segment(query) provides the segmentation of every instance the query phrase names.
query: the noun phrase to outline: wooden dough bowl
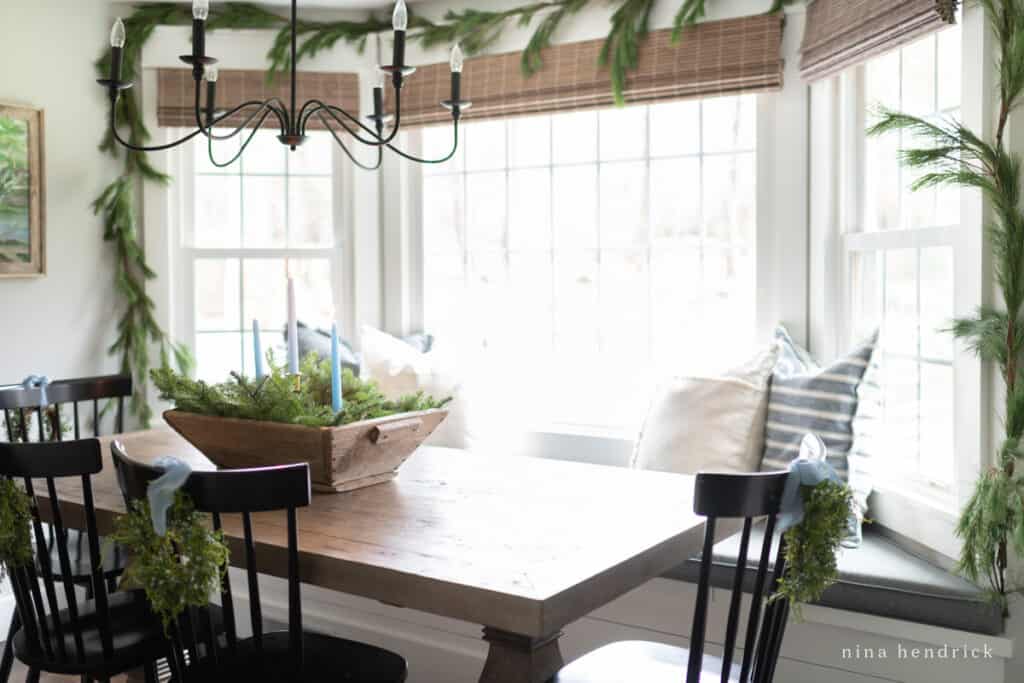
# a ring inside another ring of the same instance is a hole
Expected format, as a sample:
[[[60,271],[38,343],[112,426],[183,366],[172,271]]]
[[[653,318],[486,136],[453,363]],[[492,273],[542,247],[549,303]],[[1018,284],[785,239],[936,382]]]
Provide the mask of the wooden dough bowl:
[[[210,416],[174,410],[164,412],[164,419],[170,426],[220,468],[232,469],[306,462],[310,464],[313,489],[320,492],[344,492],[388,481],[397,476],[397,470],[447,416],[447,411],[438,409],[396,415],[335,427],[308,427],[291,424]]]

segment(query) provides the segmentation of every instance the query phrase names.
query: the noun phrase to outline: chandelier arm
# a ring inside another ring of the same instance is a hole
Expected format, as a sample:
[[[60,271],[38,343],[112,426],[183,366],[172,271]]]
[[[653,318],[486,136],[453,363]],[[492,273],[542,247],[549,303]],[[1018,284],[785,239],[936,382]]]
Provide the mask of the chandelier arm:
[[[315,115],[320,115],[323,111],[329,115],[351,135],[358,141],[369,146],[381,146],[380,138],[376,133],[353,117],[342,109],[325,104],[317,100],[313,100],[310,102],[316,105],[303,115],[302,128],[304,134],[310,118]],[[370,134],[375,139],[366,139],[362,137],[338,116],[337,112],[339,112],[354,122],[364,131]]]
[[[368,165],[360,162],[348,148],[334,129],[330,125],[322,113],[317,113],[318,118],[326,129],[328,130],[337,143],[348,157],[353,164],[362,169],[369,171],[378,170],[382,164],[383,154],[383,148],[379,146],[376,147],[378,157],[375,165]]]
[[[202,131],[196,130],[173,142],[161,145],[153,146],[148,146],[136,145],[123,139],[118,131],[116,117],[116,101],[111,108],[110,123],[111,131],[114,138],[117,142],[128,149],[138,152],[156,152],[168,150],[178,146],[198,136]]]
[[[228,140],[236,136],[267,109],[273,112],[281,125],[285,125],[281,113],[273,106],[283,107],[283,103],[276,97],[262,102],[257,100],[246,102],[214,118],[209,127],[203,126],[198,105],[195,112],[197,125],[207,137],[212,137],[216,140]],[[214,127],[219,123],[236,114],[243,109],[252,106],[260,106],[229,134],[217,135],[213,133]]]
[[[258,124],[254,127],[238,151],[229,161],[222,163],[215,161],[213,154],[213,139],[207,136],[208,144],[208,154],[210,162],[217,168],[224,168],[231,165],[240,158],[262,126],[265,120],[274,109],[271,109],[264,113],[260,119]]]
[[[437,159],[423,159],[407,153],[390,144],[386,145],[390,150],[404,158],[418,163],[437,164],[443,163],[449,161],[454,155],[458,148],[459,131],[458,120],[455,119],[453,129],[453,143],[451,151],[445,157]]]
[[[338,107],[326,104],[318,100],[310,100],[318,106],[306,113],[303,123],[303,131],[308,123],[308,119],[321,111],[325,111],[341,125],[346,128],[353,137],[363,144],[374,146],[384,146],[393,140],[398,133],[400,122],[398,115],[399,109],[396,96],[396,115],[393,129],[386,138],[380,137],[376,132],[369,128],[350,113]],[[361,129],[371,135],[374,139],[368,140],[361,137],[338,117],[339,113],[349,119]]]

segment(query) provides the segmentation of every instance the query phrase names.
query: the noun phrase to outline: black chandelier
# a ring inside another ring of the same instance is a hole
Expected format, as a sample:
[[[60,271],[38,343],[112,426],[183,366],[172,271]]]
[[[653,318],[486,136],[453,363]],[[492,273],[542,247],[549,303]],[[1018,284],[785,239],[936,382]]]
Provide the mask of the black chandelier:
[[[405,64],[405,44],[408,15],[405,0],[397,0],[393,14],[394,41],[392,64],[378,66],[382,73],[380,81],[373,89],[373,114],[366,117],[373,125],[372,129],[360,121],[358,116],[317,99],[308,100],[299,108],[297,97],[297,0],[291,1],[291,72],[290,107],[275,96],[264,101],[254,100],[245,102],[227,111],[216,111],[217,60],[206,54],[205,32],[210,0],[193,0],[192,54],[180,56],[182,62],[191,65],[195,88],[195,108],[196,130],[171,143],[154,146],[139,146],[122,139],[117,128],[117,104],[121,92],[132,87],[133,82],[122,80],[123,51],[126,39],[125,26],[119,17],[111,30],[111,57],[110,78],[98,80],[108,91],[111,104],[110,125],[113,137],[121,145],[131,150],[145,152],[161,151],[176,147],[200,135],[207,137],[210,162],[219,167],[226,167],[238,160],[269,116],[276,117],[280,132],[276,139],[293,151],[307,140],[307,128],[310,120],[315,116],[355,165],[368,170],[379,169],[382,159],[384,146],[406,159],[420,163],[442,163],[452,158],[458,147],[458,126],[461,113],[471,106],[471,102],[461,99],[462,50],[456,42],[451,51],[451,98],[439,104],[451,112],[453,124],[453,141],[451,150],[446,156],[436,159],[423,159],[404,152],[392,145],[401,123],[401,91],[404,81],[416,69]],[[213,155],[213,141],[234,139],[246,128],[252,129],[235,155],[227,162],[218,162]],[[377,148],[377,158],[374,164],[365,164],[357,160],[341,138],[342,131],[364,145]],[[384,113],[383,92],[389,74],[394,92],[395,110],[393,115]],[[229,132],[214,132],[218,123],[248,110],[243,122]],[[206,107],[201,106],[201,84],[206,80]],[[385,125],[392,122],[391,131],[384,135]]]

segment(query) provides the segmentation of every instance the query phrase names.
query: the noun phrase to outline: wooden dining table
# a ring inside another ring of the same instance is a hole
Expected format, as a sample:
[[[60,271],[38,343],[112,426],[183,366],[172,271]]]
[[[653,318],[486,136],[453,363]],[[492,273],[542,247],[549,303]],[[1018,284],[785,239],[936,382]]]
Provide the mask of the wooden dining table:
[[[693,477],[537,458],[502,456],[423,446],[404,464],[395,480],[346,493],[314,495],[311,505],[299,511],[300,574],[304,583],[481,625],[489,648],[480,683],[543,683],[563,664],[558,642],[563,627],[676,566],[700,548],[704,520],[693,513]],[[104,471],[92,479],[100,532],[108,531],[125,508],[110,458],[108,443],[117,438],[131,458],[148,463],[165,454],[185,460],[199,471],[216,467],[185,440],[165,427],[104,438]],[[262,573],[286,575],[286,529],[278,515],[254,514],[257,565]],[[83,527],[82,492],[77,480],[62,480],[57,489],[67,525]],[[241,558],[241,521],[227,517],[224,522],[233,560]]]

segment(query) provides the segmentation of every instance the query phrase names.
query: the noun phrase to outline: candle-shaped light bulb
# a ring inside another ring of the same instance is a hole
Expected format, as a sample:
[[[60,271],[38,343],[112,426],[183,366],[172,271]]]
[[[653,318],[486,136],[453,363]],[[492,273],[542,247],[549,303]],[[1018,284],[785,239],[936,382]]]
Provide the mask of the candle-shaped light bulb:
[[[464,54],[459,43],[457,41],[454,45],[451,51],[450,58],[450,68],[452,73],[462,73],[464,62]]]
[[[192,11],[194,20],[207,21],[209,14],[209,0],[193,0]]]
[[[112,27],[110,35],[110,43],[111,47],[121,49],[125,46],[126,40],[126,33],[125,26],[121,18],[117,18]]]
[[[408,11],[406,5],[405,0],[397,0],[393,14],[393,29],[396,31],[404,31],[407,29],[408,21]]]
[[[206,107],[205,111],[206,119],[205,124],[208,128],[214,126],[216,94],[216,84],[219,76],[219,72],[216,66],[211,65],[207,65],[204,70],[204,77],[207,83],[206,89],[207,93]]]

